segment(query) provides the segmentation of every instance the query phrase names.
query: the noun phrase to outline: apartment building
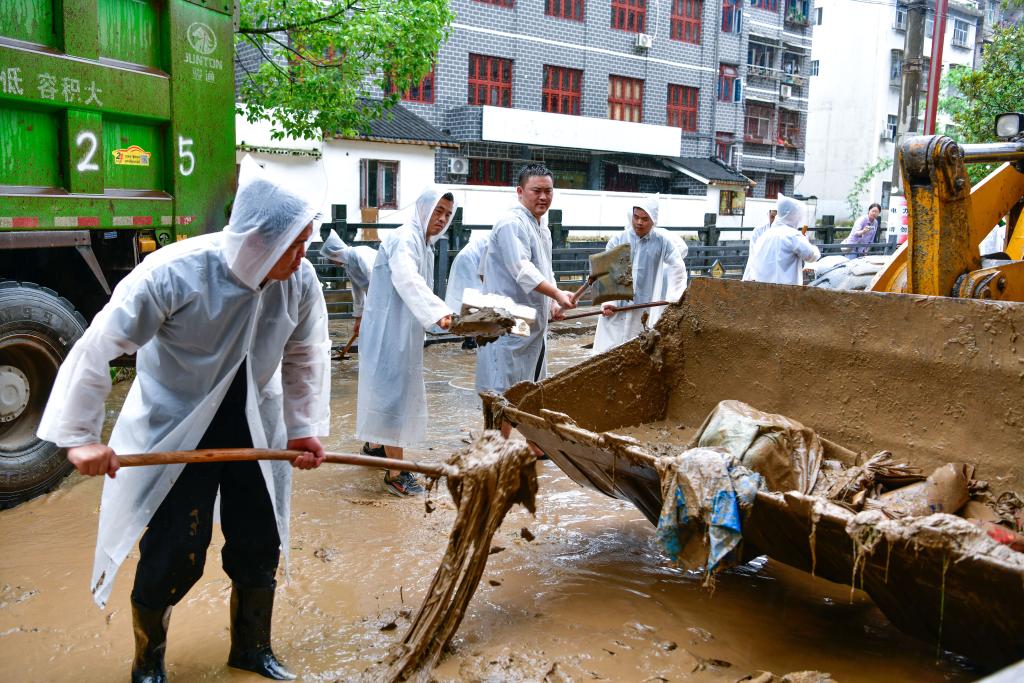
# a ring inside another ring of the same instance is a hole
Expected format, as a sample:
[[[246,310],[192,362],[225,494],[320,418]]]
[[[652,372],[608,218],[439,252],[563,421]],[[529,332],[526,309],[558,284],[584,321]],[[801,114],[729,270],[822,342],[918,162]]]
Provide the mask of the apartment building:
[[[845,0],[817,0],[814,13],[815,41],[811,57],[810,121],[807,131],[806,173],[797,182],[797,192],[818,197],[818,213],[834,215],[838,221],[857,219],[849,214],[846,197],[851,187],[869,165],[894,157],[907,18],[906,6],[899,4],[852,2]],[[975,0],[949,0],[942,57],[942,73],[947,73],[950,68],[974,68],[985,32],[978,33],[985,13]],[[887,208],[892,172],[881,173],[874,177],[860,199],[864,206],[875,201]],[[922,103],[927,86],[928,61],[935,31],[935,7],[932,1],[927,12],[924,46],[925,63],[922,81]],[[943,133],[947,122],[940,117],[935,128]]]

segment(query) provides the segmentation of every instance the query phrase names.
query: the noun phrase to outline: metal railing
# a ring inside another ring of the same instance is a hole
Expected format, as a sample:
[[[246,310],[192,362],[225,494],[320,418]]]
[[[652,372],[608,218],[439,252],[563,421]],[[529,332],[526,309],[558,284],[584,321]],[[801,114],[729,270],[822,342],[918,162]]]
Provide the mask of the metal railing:
[[[754,227],[717,227],[715,214],[707,214],[703,226],[666,226],[667,230],[687,236],[688,253],[685,260],[690,277],[741,278],[749,253],[749,242],[745,239],[727,239],[752,232]],[[553,240],[552,267],[556,280],[561,288],[572,291],[584,283],[589,271],[589,256],[604,250],[605,241],[568,240],[572,232],[594,232],[617,233],[621,228],[590,225],[564,226],[560,210],[551,210],[548,215]],[[324,289],[330,319],[353,318],[351,286],[343,267],[320,257],[317,246],[306,255],[314,265]],[[439,240],[435,250],[434,292],[444,298],[451,265],[459,251],[467,244],[472,230],[490,230],[492,225],[463,225],[459,209],[446,236]],[[334,222],[324,224],[323,236],[330,229],[335,229],[347,244],[377,246],[379,242],[354,240],[360,230],[390,231],[401,224],[348,223],[342,212],[336,212]],[[827,215],[822,226],[808,231],[808,235],[819,247],[823,256],[844,253],[844,245],[839,243],[848,233],[851,228],[836,227]],[[877,242],[869,245],[858,245],[857,249],[870,254],[890,254],[896,245]],[[590,304],[585,294],[580,304]]]

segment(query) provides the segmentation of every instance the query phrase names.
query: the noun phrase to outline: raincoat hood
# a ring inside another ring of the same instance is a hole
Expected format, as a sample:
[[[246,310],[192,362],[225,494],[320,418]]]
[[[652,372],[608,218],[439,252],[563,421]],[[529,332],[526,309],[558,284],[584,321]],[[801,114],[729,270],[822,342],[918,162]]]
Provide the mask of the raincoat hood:
[[[434,209],[439,201],[448,191],[432,185],[425,188],[417,200],[411,220],[411,224],[418,234],[426,236],[429,222]],[[452,213],[442,231],[437,235],[430,238],[428,243],[432,246],[448,231],[458,206],[457,201],[453,199]]]
[[[257,289],[280,257],[307,225],[312,222],[318,211],[306,201],[270,177],[249,155],[241,161],[239,184],[228,225],[223,229],[222,244],[227,264],[233,275],[251,289]]]
[[[646,212],[650,217],[652,221],[652,230],[657,227],[658,222],[659,198],[656,194],[655,196],[644,197],[635,203],[629,208],[627,216],[627,229],[630,233],[634,233],[632,222],[633,208],[639,208]]]
[[[323,244],[320,250],[320,255],[334,261],[343,261],[345,256],[350,248],[334,230],[331,230],[329,235]]]
[[[777,200],[776,208],[777,214],[776,218],[772,225],[774,227],[781,225],[785,225],[794,228],[800,228],[803,224],[805,213],[805,208],[803,203],[789,197],[779,194]]]

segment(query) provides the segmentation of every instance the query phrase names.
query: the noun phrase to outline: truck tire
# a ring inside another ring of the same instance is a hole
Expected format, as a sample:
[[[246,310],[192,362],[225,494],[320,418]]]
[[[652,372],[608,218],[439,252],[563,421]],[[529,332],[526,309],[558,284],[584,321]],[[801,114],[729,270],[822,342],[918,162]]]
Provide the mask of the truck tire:
[[[50,490],[73,470],[63,450],[52,443],[37,438],[35,434],[59,367],[86,328],[86,321],[70,302],[51,290],[31,283],[0,281],[0,509],[13,506]]]

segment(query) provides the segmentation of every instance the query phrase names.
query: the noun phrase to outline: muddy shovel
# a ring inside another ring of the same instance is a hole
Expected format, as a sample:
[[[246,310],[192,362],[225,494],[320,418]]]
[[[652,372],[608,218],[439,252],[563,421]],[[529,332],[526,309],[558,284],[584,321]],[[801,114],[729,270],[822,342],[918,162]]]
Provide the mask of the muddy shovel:
[[[608,301],[631,300],[634,295],[632,275],[632,256],[630,244],[626,243],[590,256],[590,273],[586,283],[574,293],[572,299],[575,305],[583,294],[588,288],[593,288],[592,302],[595,306]]]

